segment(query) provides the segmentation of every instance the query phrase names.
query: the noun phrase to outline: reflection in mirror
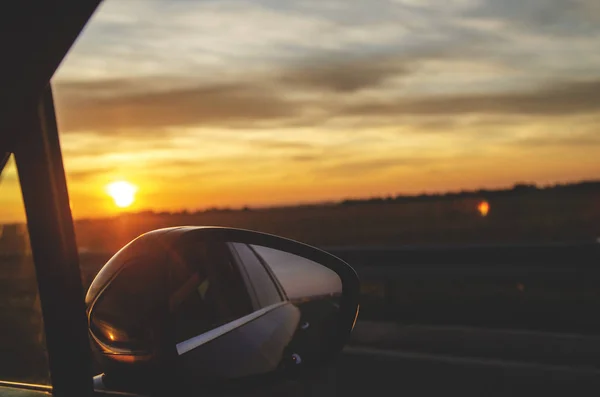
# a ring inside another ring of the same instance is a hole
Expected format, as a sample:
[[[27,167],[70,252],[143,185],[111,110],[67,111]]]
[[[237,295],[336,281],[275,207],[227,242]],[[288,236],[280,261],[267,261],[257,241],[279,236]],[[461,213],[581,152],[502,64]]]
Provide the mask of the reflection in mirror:
[[[294,337],[288,348],[290,360],[298,364],[312,362],[318,360],[322,352],[326,351],[328,344],[336,337],[338,317],[342,292],[342,281],[336,273],[326,267],[308,259],[286,252],[262,246],[253,245],[252,247],[270,269],[284,290],[290,302],[299,309],[301,316],[299,324]]]
[[[184,362],[188,364],[193,372],[204,374],[207,379],[224,378],[231,379],[286,369],[300,365],[309,365],[317,361],[337,331],[336,323],[342,289],[341,279],[335,272],[308,259],[276,249],[235,242],[222,245],[224,249],[220,255],[212,260],[222,272],[227,268],[229,277],[223,282],[230,287],[218,289],[208,277],[192,277],[194,293],[190,295],[201,304],[212,307],[214,313],[229,300],[239,306],[251,306],[250,311],[238,310],[235,315],[221,316],[221,321],[204,321],[205,329],[190,325],[199,320],[199,316],[186,315],[178,317],[176,329],[183,327],[193,330],[178,339],[177,349]],[[214,360],[215,355],[227,351],[235,358],[234,363],[227,359]],[[210,302],[208,296],[210,289],[221,291],[222,295]],[[246,291],[232,299],[232,291]],[[194,309],[193,313],[206,313],[206,310]],[[244,284],[242,288],[231,288],[240,282]],[[239,282],[234,275],[240,275]]]
[[[96,379],[96,388],[123,388],[119,382],[130,383],[137,375],[148,384],[156,374],[174,373],[179,384],[189,383],[197,385],[277,373],[285,374],[304,368],[316,367],[330,359],[344,337],[351,329],[351,321],[344,320],[342,314],[344,280],[338,273],[310,257],[314,249],[317,257],[338,265],[338,269],[348,265],[335,257],[302,244],[258,233],[236,229],[185,227],[156,230],[141,236],[123,248],[105,265],[92,284],[86,297],[92,343],[106,376]],[[307,257],[294,254],[279,247],[298,252],[308,249]],[[262,238],[274,244],[253,244]],[[350,305],[349,315],[355,315],[356,306]],[[356,277],[350,267],[348,278]],[[227,233],[232,233],[235,238],[227,238]]]
[[[255,245],[251,245],[255,252],[262,258],[264,262],[271,270],[282,285],[287,295],[290,300],[295,300],[326,295],[339,297],[342,292],[342,283],[340,277],[333,271],[324,266],[305,258],[286,252],[266,247]]]

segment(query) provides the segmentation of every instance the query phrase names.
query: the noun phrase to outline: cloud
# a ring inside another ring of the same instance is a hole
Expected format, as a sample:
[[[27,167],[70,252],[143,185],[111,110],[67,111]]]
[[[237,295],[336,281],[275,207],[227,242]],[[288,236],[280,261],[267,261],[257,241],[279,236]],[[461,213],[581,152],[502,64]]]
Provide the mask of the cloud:
[[[82,158],[93,158],[109,154],[116,154],[125,155],[129,153],[142,151],[149,152],[163,152],[175,149],[179,146],[173,142],[170,130],[158,130],[152,131],[152,136],[149,134],[143,134],[139,131],[129,134],[123,134],[118,136],[110,134],[82,133],[74,133],[64,134],[61,140],[61,146],[63,154],[69,158],[77,157]],[[59,124],[59,130],[63,133],[63,127]]]
[[[249,83],[241,82],[208,85],[176,90],[119,94],[118,87],[114,82],[92,85],[85,83],[85,89],[71,85],[57,100],[59,128],[65,132],[84,131],[100,133],[105,136],[135,136],[148,142],[151,148],[168,148],[170,143],[164,140],[172,127],[193,126],[227,128],[253,128],[264,131],[283,128],[296,128],[306,126],[332,127],[335,121],[358,120],[356,127],[403,125],[421,127],[413,130],[444,129],[459,131],[464,125],[455,117],[468,115],[489,116],[511,116],[520,118],[516,124],[542,117],[556,117],[600,112],[600,80],[571,82],[557,82],[540,87],[508,92],[418,96],[401,98],[392,96],[393,92],[374,96],[355,96],[350,103],[346,95],[320,96],[304,99],[289,99],[286,86],[278,86],[269,81]],[[348,89],[375,84],[386,75],[376,68],[373,77],[366,74],[354,80],[351,73],[329,84],[329,88]],[[305,142],[270,139],[248,139],[247,144],[269,149],[298,150],[311,149]],[[309,73],[302,76],[310,76],[307,84],[315,84],[314,89],[319,89],[315,79],[324,78],[328,71],[322,75]],[[87,148],[91,151],[119,150],[119,144],[113,147],[109,146]],[[137,85],[132,82],[126,82],[126,91]],[[151,136],[161,136],[162,142],[152,141]],[[87,97],[79,97],[78,91],[88,91]],[[70,150],[80,150],[78,145],[74,145]]]
[[[107,134],[152,134],[165,135],[165,127],[202,125],[207,126],[245,127],[259,123],[264,128],[283,125],[294,126],[310,125],[328,118],[328,108],[338,104],[331,102],[327,104],[321,102],[324,98],[310,100],[293,98],[299,92],[323,93],[329,91],[339,94],[348,94],[362,89],[378,87],[390,79],[408,74],[409,70],[405,62],[392,58],[360,59],[339,55],[334,59],[325,57],[287,66],[267,73],[248,73],[243,79],[236,78],[225,81],[202,82],[158,76],[133,79],[120,78],[91,81],[79,80],[61,80],[54,85],[60,131],[92,131]]]
[[[593,113],[600,111],[600,81],[591,81],[587,82],[579,82],[561,83],[522,92],[517,92],[463,95],[442,95],[410,99],[401,99],[394,101],[382,101],[362,104],[346,108],[343,112],[348,115],[373,116],[428,115],[496,114],[540,116],[559,116],[576,114]]]
[[[287,150],[309,150],[315,148],[315,145],[308,142],[292,141],[279,140],[271,139],[252,139],[247,141],[250,146],[264,149]]]
[[[600,127],[596,127],[595,129],[581,133],[574,133],[576,134],[558,136],[554,135],[550,135],[530,137],[514,140],[512,143],[517,147],[535,148],[556,147],[562,150],[566,147],[578,147],[584,149],[594,146],[600,146]]]
[[[497,59],[526,69],[532,77],[555,68],[560,59],[572,70],[588,66],[590,70],[598,70],[600,62],[595,54],[599,44],[600,21],[600,3],[595,0],[452,0],[348,1],[224,1],[108,0],[103,2],[98,11],[59,70],[59,78],[135,77],[156,75],[219,76],[229,73],[245,73],[256,68],[304,61],[321,52],[336,52],[369,58],[383,54],[413,58],[419,54],[452,56],[463,55]],[[322,81],[317,76],[308,78],[301,74],[299,80]],[[333,88],[352,89],[353,85],[340,83]],[[563,57],[565,52],[576,53],[577,57]]]
[[[283,96],[272,93],[267,88],[241,83],[231,83],[200,86],[192,88],[118,96],[100,97],[91,94],[91,99],[72,97],[63,97],[58,106],[64,110],[58,112],[58,121],[62,131],[100,131],[104,133],[118,133],[130,129],[137,129],[149,132],[165,127],[188,125],[228,125],[297,116],[302,108],[302,104],[292,102]]]
[[[291,160],[295,162],[301,162],[299,163],[309,162],[313,162],[318,160],[322,158],[323,157],[319,155],[301,154],[299,155],[295,155],[291,157]]]
[[[79,165],[79,167],[66,167],[66,172],[69,182],[79,183],[93,180],[99,177],[109,176],[130,177],[140,177],[155,179],[163,178],[171,181],[176,179],[191,180],[195,178],[211,176],[218,174],[223,174],[227,172],[226,162],[227,158],[223,158],[218,162],[201,158],[195,159],[186,159],[178,158],[174,155],[171,157],[158,159],[151,161],[137,161],[132,164],[123,165],[118,163],[112,166],[85,166]],[[240,159],[230,158],[230,163]]]
[[[600,32],[600,6],[597,0],[506,0],[500,1],[488,0],[481,3],[478,7],[474,7],[466,11],[465,15],[483,20],[488,19],[502,20],[508,25],[521,31],[542,35],[558,37],[571,37],[579,36],[588,37],[593,34]]]
[[[68,181],[77,183],[80,182],[88,181],[95,178],[100,175],[114,172],[118,167],[100,167],[98,168],[82,169],[78,170],[68,171],[66,173]]]
[[[164,136],[184,126],[272,130],[310,126],[328,129],[332,124],[349,120],[356,123],[355,128],[401,124],[406,116],[422,118],[420,130],[445,129],[443,124],[427,126],[426,118],[436,115],[448,117],[448,128],[459,131],[463,126],[450,120],[458,115],[562,116],[600,111],[598,88],[600,57],[594,55],[600,36],[591,34],[571,39],[569,32],[577,32],[579,22],[588,29],[598,7],[596,0],[454,0],[449,2],[441,0],[283,2],[268,0],[245,2],[127,1],[107,0],[74,49],[55,85],[60,130],[67,132],[92,132],[116,136]],[[567,81],[583,71],[589,82],[543,85],[544,81]]]
[[[182,90],[194,85],[194,81],[183,76],[175,77],[167,75],[157,75],[148,76],[124,77],[89,79],[64,79],[56,81],[52,83],[55,98],[72,106],[82,103],[126,96],[133,96],[159,92]]]
[[[352,159],[338,158],[335,163],[325,164],[320,164],[312,169],[312,173],[320,175],[326,175],[327,177],[340,176],[347,178],[358,178],[363,177],[368,174],[377,173],[394,168],[405,167],[420,167],[435,162],[430,159],[418,157],[413,157],[399,156],[396,158],[356,158]]]
[[[281,82],[296,86],[321,90],[329,90],[340,93],[351,93],[362,89],[378,87],[395,77],[407,75],[410,71],[406,63],[393,58],[382,58],[326,59],[314,60],[296,65],[283,72],[280,77]]]

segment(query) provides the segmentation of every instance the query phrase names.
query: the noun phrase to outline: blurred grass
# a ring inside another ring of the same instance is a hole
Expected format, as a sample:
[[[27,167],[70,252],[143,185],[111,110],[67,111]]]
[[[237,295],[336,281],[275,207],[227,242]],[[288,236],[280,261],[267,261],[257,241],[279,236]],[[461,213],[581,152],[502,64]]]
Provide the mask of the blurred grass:
[[[23,255],[16,255],[8,256],[0,255],[0,320],[0,379],[19,382],[39,384],[50,384],[48,361],[43,328],[43,322],[35,274],[31,256]]]
[[[316,246],[423,245],[452,244],[525,243],[594,240],[600,236],[600,188],[598,192],[582,194],[575,192],[552,194],[540,191],[514,196],[502,196],[494,198],[480,197],[429,200],[421,202],[381,202],[354,204],[320,205],[315,206],[229,211],[220,210],[191,213],[158,214],[149,212],[134,214],[126,214],[113,218],[77,221],[75,225],[79,246],[95,252],[114,252],[135,237],[147,231],[163,227],[186,225],[223,226],[243,228],[270,233],[298,240]],[[477,204],[486,199],[490,205],[490,213],[485,217],[479,216]]]

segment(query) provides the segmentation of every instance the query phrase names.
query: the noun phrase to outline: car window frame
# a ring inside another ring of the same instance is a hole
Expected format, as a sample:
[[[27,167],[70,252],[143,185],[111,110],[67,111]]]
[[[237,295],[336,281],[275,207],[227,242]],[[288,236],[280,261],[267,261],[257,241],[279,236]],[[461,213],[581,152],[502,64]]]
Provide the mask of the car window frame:
[[[261,306],[254,286],[238,254],[232,246],[228,243],[226,243],[226,248],[228,252],[230,259],[236,267],[242,279],[248,293],[252,306],[254,312],[260,310]]]
[[[32,384],[0,380],[0,395],[4,387],[46,392],[61,396],[93,396],[92,358],[89,340],[82,282],[78,255],[59,138],[51,86],[47,84],[40,99],[29,104],[23,112],[27,117],[22,120],[12,145],[2,158],[2,169],[8,154],[14,155],[25,212],[43,320],[51,385]]]
[[[84,0],[76,2],[64,2],[50,1],[13,7],[7,27],[11,43],[5,54],[10,61],[5,64],[4,75],[9,76],[9,85],[2,95],[3,112],[0,117],[0,141],[5,158],[7,153],[14,154],[23,198],[42,313],[52,386],[24,384],[0,380],[0,395],[6,391],[12,396],[15,388],[69,397],[94,395],[91,365],[91,352],[87,331],[84,298],[72,217],[69,201],[50,80],[61,62],[99,5],[101,0]]]
[[[276,278],[262,259],[252,248],[251,245],[238,242],[228,242],[227,246],[230,252],[234,262],[238,267],[244,278],[244,281],[248,284],[247,288],[251,289],[256,300],[255,312],[256,311],[260,310],[267,306],[262,305],[259,300],[257,290],[260,286],[255,285],[247,270],[243,260],[234,244],[241,244],[246,246],[255,257],[260,265],[265,271],[271,282],[274,286],[280,297],[280,302],[284,302],[288,301],[287,297],[283,291],[282,287]]]
[[[232,253],[230,247],[226,244],[221,244],[220,247],[215,246],[208,252],[207,257],[210,261],[211,256],[214,255],[214,250],[221,249],[226,256],[226,260],[230,261],[236,278],[240,277],[238,282],[245,288],[245,292],[240,292],[244,295],[243,299],[246,299],[250,306],[248,312],[234,319],[232,319],[192,337],[176,342],[176,346],[182,346],[190,343],[190,341],[202,339],[202,335],[217,335],[221,329],[227,328],[232,324],[239,322],[239,320],[251,316],[259,310],[256,308],[253,294],[255,290],[250,290],[246,279],[246,275],[239,265]],[[188,236],[176,242],[176,246],[184,247],[189,243],[194,244],[193,238],[191,241]],[[195,259],[193,254],[186,253],[183,260]],[[211,271],[215,271],[219,274],[219,278],[223,275],[221,270],[216,266]],[[208,266],[212,265],[205,264],[207,267],[205,271],[209,273]],[[191,265],[197,268],[199,263]],[[171,291],[173,286],[171,285],[168,290]]]
[[[289,297],[288,297],[282,284],[273,271],[270,265],[266,261],[255,249],[252,244],[247,244],[250,249],[258,259],[265,269],[275,284],[281,296],[284,301],[290,301]]]

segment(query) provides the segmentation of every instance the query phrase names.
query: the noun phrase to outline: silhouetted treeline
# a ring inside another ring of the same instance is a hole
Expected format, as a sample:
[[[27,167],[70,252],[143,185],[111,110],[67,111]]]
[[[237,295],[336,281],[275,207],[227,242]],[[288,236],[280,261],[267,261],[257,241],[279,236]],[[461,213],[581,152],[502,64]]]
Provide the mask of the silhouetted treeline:
[[[442,199],[479,198],[484,198],[489,199],[501,197],[519,196],[525,194],[562,194],[566,193],[587,194],[596,192],[600,192],[600,181],[583,181],[583,182],[564,184],[558,184],[551,186],[539,187],[534,184],[521,183],[515,184],[511,189],[492,189],[466,190],[455,192],[437,193],[414,195],[401,195],[381,197],[375,197],[364,199],[347,199],[340,202],[339,205],[354,205],[378,203],[391,202],[411,202],[434,201]]]
[[[243,209],[215,208],[199,211],[182,211],[170,213],[157,213],[150,211],[134,214],[124,214],[118,217],[77,221],[75,226],[78,242],[82,251],[103,252],[114,252],[135,237],[147,231],[163,227],[186,225],[223,226],[256,230],[279,235],[322,247],[338,246],[476,244],[594,241],[600,236],[600,181],[544,187],[520,183],[509,189],[466,191],[454,193],[376,198],[284,207]],[[487,201],[490,210],[484,218],[477,208],[482,201]]]
[[[154,216],[193,215],[208,213],[228,213],[240,211],[283,210],[306,208],[314,208],[357,205],[387,203],[420,202],[461,199],[466,198],[491,199],[503,197],[520,196],[526,194],[557,195],[564,194],[587,194],[600,193],[600,181],[594,180],[571,183],[561,183],[541,187],[533,183],[517,183],[511,188],[464,190],[453,192],[425,193],[414,195],[406,195],[402,194],[362,198],[347,198],[339,201],[329,202],[318,202],[301,204],[264,207],[256,207],[244,206],[240,208],[224,207],[212,207],[196,210],[184,209],[173,211],[158,211],[147,210],[134,213],[125,213],[126,216],[139,216],[150,215]]]
[[[222,207],[211,207],[204,209],[194,210],[184,209],[176,211],[167,211],[155,212],[151,210],[138,212],[130,215],[157,215],[161,216],[182,215],[190,215],[208,213],[218,213],[242,211],[308,208],[342,206],[371,204],[388,203],[419,202],[446,200],[452,200],[464,198],[495,199],[494,198],[517,196],[528,194],[590,194],[600,192],[600,181],[584,181],[573,183],[561,183],[541,187],[532,183],[517,183],[511,188],[464,190],[453,192],[425,193],[413,195],[400,194],[365,198],[349,198],[334,202],[319,202],[303,204],[266,207],[253,207],[245,206],[240,208]]]
[[[142,233],[162,227],[189,225],[234,227],[261,231],[287,237],[320,247],[343,246],[481,244],[593,241],[600,237],[600,180],[541,187],[530,184],[518,184],[509,189],[467,191],[446,193],[344,200],[336,203],[321,203],[269,208],[212,208],[198,211],[184,210],[176,212],[153,212],[125,213],[117,217],[77,220],[75,226],[78,244],[82,252],[101,252],[112,253]],[[483,217],[479,210],[479,203],[487,201],[489,212]],[[16,247],[13,240],[0,242],[5,250]],[[7,238],[16,233],[4,233]]]

